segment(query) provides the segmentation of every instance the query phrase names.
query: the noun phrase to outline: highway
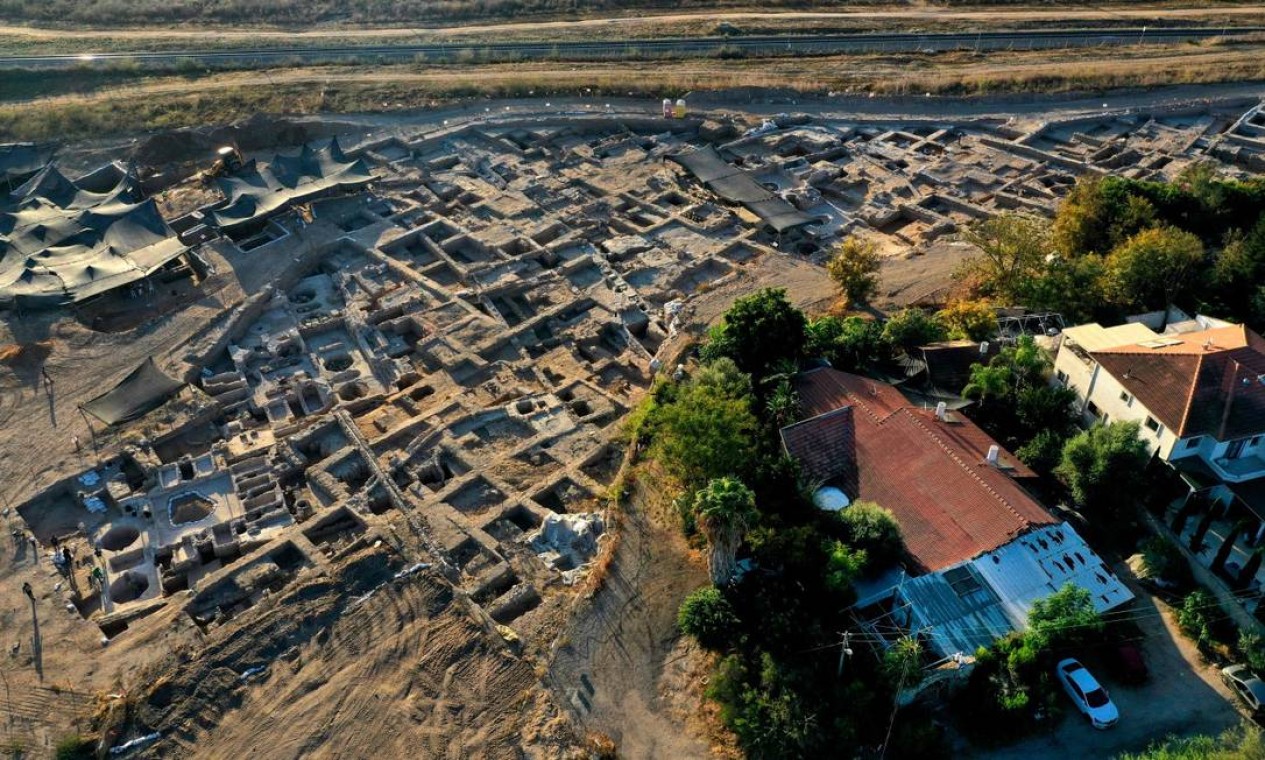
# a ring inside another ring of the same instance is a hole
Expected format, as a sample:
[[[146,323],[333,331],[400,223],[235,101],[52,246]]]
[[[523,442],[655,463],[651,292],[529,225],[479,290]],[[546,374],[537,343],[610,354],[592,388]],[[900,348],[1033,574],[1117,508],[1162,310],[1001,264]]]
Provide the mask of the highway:
[[[0,68],[56,68],[125,61],[149,67],[168,67],[196,62],[208,65],[244,68],[253,66],[296,65],[348,62],[453,62],[470,63],[557,60],[616,60],[660,57],[810,55],[934,52],[961,50],[987,51],[1101,47],[1146,44],[1176,44],[1216,38],[1226,34],[1229,38],[1265,32],[1265,27],[1197,27],[1084,29],[932,34],[872,33],[789,36],[751,36],[633,39],[625,41],[405,44],[284,47],[249,49],[198,49],[113,52],[18,56],[0,56]]]

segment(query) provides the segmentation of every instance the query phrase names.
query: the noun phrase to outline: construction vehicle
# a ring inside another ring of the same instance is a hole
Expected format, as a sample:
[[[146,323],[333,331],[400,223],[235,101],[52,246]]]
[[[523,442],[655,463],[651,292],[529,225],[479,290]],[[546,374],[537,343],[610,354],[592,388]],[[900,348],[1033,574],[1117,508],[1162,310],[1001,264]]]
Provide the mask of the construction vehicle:
[[[214,178],[233,174],[242,168],[243,158],[235,146],[223,146],[216,150],[216,158],[210,167],[199,174],[200,180],[205,183]]]

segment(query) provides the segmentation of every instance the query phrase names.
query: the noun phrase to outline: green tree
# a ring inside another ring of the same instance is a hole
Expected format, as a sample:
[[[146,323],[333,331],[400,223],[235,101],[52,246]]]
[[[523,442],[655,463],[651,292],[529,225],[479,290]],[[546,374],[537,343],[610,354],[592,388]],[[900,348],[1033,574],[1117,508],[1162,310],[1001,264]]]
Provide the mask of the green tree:
[[[1104,622],[1094,606],[1092,595],[1087,590],[1068,582],[1059,591],[1035,602],[1028,615],[1029,634],[1036,637],[1040,648],[1059,647],[1092,640],[1103,632]]]
[[[1229,314],[1255,328],[1265,328],[1265,300],[1261,297],[1265,292],[1260,283],[1265,282],[1265,215],[1245,234],[1236,230],[1229,235],[1213,266],[1210,299],[1222,304]]]
[[[986,364],[972,364],[969,382],[962,391],[964,397],[978,400],[982,403],[995,399],[1001,399],[1017,402],[1022,391],[1044,385],[1044,376],[1049,367],[1049,360],[1031,336],[1021,336],[1014,345],[1005,347]]]
[[[881,258],[877,244],[871,240],[850,236],[838,245],[826,265],[827,272],[839,287],[845,307],[854,308],[868,303],[878,289]]]
[[[873,365],[888,357],[890,350],[883,337],[884,325],[879,321],[855,316],[844,318],[832,316],[823,316],[811,320],[807,327],[806,355],[813,357],[826,358],[835,368],[847,371],[856,371]]]
[[[1016,456],[1025,464],[1036,472],[1043,474],[1050,474],[1058,466],[1067,437],[1056,431],[1047,429],[1037,433],[1015,451]]]
[[[1107,258],[1105,272],[1107,293],[1122,305],[1142,308],[1167,309],[1189,290],[1204,259],[1203,243],[1195,235],[1172,227],[1153,227],[1137,233],[1113,250]]]
[[[904,544],[899,523],[892,512],[872,502],[856,501],[838,513],[838,520],[843,528],[846,543],[854,549],[864,551],[867,560],[878,567],[900,560],[904,551]]]
[[[946,327],[934,316],[921,309],[915,308],[906,308],[889,318],[884,325],[882,335],[885,342],[894,347],[907,351],[920,346],[945,340],[948,334]]]
[[[723,328],[716,333],[722,338],[724,355],[729,356],[741,370],[760,381],[779,364],[788,361],[797,362],[803,354],[807,321],[803,313],[788,301],[785,289],[765,288],[753,294],[737,299],[724,316]]]
[[[709,546],[709,572],[714,585],[727,586],[732,582],[736,569],[736,553],[747,530],[755,524],[758,518],[754,494],[742,482],[730,477],[721,477],[713,480],[695,494],[693,510],[698,527],[706,538]]]
[[[945,308],[937,313],[935,318],[946,327],[949,339],[982,341],[994,337],[998,331],[998,321],[995,309],[985,300],[972,300],[962,299],[949,302]]]
[[[702,647],[714,650],[723,650],[732,642],[739,629],[740,622],[731,604],[721,591],[713,586],[699,589],[687,596],[678,611],[678,627],[684,633],[697,639]]]
[[[693,378],[674,388],[670,398],[654,401],[640,426],[640,435],[650,438],[649,454],[669,473],[677,478],[688,488],[694,488],[712,479],[741,472],[748,466],[754,451],[758,423],[750,408],[749,393],[750,384],[727,360],[707,367]]]
[[[1076,392],[1066,387],[1040,384],[1021,388],[1017,395],[1016,417],[1025,435],[1029,437],[1049,431],[1063,438],[1070,437],[1076,426],[1079,415],[1075,406],[1078,400]]]
[[[916,638],[911,636],[903,636],[892,644],[883,654],[883,669],[888,678],[896,688],[912,688],[922,681],[923,674],[923,665],[922,660],[924,651],[922,643]]]
[[[1105,298],[1103,294],[1103,281],[1104,261],[1098,256],[1069,257],[1065,255],[1057,255],[1048,259],[1042,272],[1023,283],[1021,299],[1026,306],[1034,310],[1059,312],[1070,325],[1090,321],[1105,310]]]
[[[960,279],[975,279],[983,293],[1009,304],[1015,303],[1022,297],[1024,284],[1044,269],[1046,259],[1053,252],[1049,225],[1044,219],[1022,214],[1010,213],[997,216],[969,227],[962,235],[963,239],[972,244],[980,251],[980,256],[972,260],[959,275]]]
[[[1065,257],[1075,258],[1091,254],[1103,255],[1115,248],[1121,241],[1156,223],[1157,214],[1153,205],[1146,199],[1130,192],[1130,185],[1114,177],[1105,178],[1087,175],[1081,178],[1058,209],[1053,225],[1053,240],[1055,248]]]
[[[1139,424],[1134,421],[1098,425],[1071,438],[1065,445],[1060,463],[1054,473],[1069,489],[1076,503],[1087,511],[1106,516],[1121,508],[1136,505],[1141,498],[1144,487],[1144,471],[1151,454],[1147,446],[1139,436]]]
[[[867,563],[867,555],[864,549],[855,549],[840,541],[834,540],[826,543],[827,562],[825,578],[827,587],[836,592],[846,591],[862,573]]]

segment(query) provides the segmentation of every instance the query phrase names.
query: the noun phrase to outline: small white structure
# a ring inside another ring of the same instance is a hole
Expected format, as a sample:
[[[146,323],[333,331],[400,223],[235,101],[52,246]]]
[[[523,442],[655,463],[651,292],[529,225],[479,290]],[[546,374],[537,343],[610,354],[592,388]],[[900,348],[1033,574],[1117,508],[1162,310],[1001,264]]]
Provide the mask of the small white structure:
[[[813,502],[820,510],[835,512],[841,511],[850,505],[851,501],[847,495],[839,488],[832,486],[826,486],[816,490],[813,496]]]

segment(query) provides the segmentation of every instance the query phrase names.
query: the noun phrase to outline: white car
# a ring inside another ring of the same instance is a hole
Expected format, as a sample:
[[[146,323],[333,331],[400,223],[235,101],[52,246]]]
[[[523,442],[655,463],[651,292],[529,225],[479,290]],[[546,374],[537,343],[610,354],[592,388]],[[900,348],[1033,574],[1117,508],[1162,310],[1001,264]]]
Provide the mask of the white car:
[[[1056,674],[1061,684],[1078,708],[1090,721],[1096,729],[1108,729],[1119,721],[1119,711],[1110,698],[1108,693],[1079,661],[1070,658],[1059,662],[1056,668]]]

